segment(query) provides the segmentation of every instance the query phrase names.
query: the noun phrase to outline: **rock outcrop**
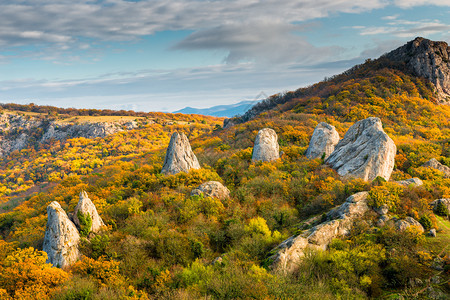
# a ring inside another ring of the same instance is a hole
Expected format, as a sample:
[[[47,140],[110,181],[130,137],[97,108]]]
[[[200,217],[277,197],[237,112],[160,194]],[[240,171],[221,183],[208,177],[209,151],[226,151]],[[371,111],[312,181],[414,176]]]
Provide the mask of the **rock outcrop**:
[[[434,158],[431,159],[423,164],[422,166],[425,167],[429,167],[437,170],[442,172],[443,173],[445,178],[450,178],[450,167],[446,166],[442,164]]]
[[[437,93],[439,102],[443,104],[450,104],[450,48],[446,42],[437,42],[419,37],[399,48],[384,55],[382,58],[386,58],[394,62],[401,64],[401,67],[406,67],[413,75],[426,78],[433,84]]]
[[[341,237],[348,234],[353,224],[354,220],[364,215],[370,209],[367,204],[368,192],[360,192],[349,197],[344,204],[333,209],[327,214],[327,221],[317,225],[297,236],[293,236],[284,241],[274,249],[276,253],[268,259],[271,261],[271,267],[276,270],[289,273],[295,270],[307,249],[325,249],[334,238]]]
[[[338,174],[344,177],[354,177],[361,178],[366,181],[371,181],[379,175],[388,181],[394,167],[394,159],[396,152],[396,147],[393,141],[383,130],[381,120],[375,116],[359,121],[350,127],[342,140],[340,140],[332,154],[324,161],[339,173]]]
[[[416,177],[415,178],[405,179],[407,180],[394,181],[397,183],[403,186],[407,187],[412,185],[413,186],[421,186],[423,185],[423,181]]]
[[[81,191],[79,198],[79,201],[74,211],[73,216],[73,221],[76,226],[80,229],[80,221],[78,216],[78,212],[84,215],[84,216],[89,215],[92,221],[91,227],[89,231],[93,232],[97,232],[105,225],[102,219],[99,215],[95,206],[85,191]]]
[[[182,172],[187,172],[191,169],[200,169],[200,165],[195,155],[192,150],[188,139],[184,133],[174,132],[171,137],[169,145],[166,154],[163,167],[161,173],[165,174],[170,175],[176,174]]]
[[[275,160],[279,158],[279,151],[278,138],[276,132],[272,129],[268,128],[264,128],[259,131],[255,139],[252,157],[252,161],[264,161],[269,162]]]
[[[325,159],[329,157],[334,150],[339,141],[339,135],[334,126],[328,124],[324,122],[320,122],[315,128],[308,147],[305,154],[309,159],[321,158],[323,154]]]
[[[195,195],[199,195],[203,194],[204,196],[209,197],[221,199],[225,199],[230,197],[230,193],[229,189],[219,182],[217,181],[209,181],[202,184],[198,187],[195,189],[191,191],[191,196]]]
[[[47,253],[48,257],[47,261],[57,267],[65,268],[77,261],[79,256],[78,245],[80,238],[78,231],[76,227],[69,218],[58,202],[54,201],[47,207],[48,220],[43,243],[43,250]]]
[[[422,233],[425,231],[422,225],[412,217],[407,217],[403,220],[399,220],[395,222],[395,226],[397,230],[402,232],[406,230],[408,228],[412,226],[414,226]]]

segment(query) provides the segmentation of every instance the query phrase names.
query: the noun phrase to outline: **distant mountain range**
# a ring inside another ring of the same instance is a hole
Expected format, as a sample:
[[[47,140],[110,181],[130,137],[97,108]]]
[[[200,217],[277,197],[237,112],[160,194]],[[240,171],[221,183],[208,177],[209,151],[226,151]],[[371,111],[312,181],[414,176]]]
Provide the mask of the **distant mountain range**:
[[[199,108],[186,107],[180,110],[172,112],[174,113],[193,114],[198,114],[210,116],[223,117],[231,117],[244,114],[248,110],[254,105],[261,101],[250,100],[246,100],[238,103],[227,105],[221,105],[215,106],[208,108],[199,109]]]

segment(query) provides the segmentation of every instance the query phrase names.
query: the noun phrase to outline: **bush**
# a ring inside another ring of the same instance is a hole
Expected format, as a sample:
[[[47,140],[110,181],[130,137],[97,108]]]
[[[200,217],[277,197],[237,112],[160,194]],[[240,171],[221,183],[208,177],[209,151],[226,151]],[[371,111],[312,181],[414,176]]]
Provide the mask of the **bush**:
[[[436,207],[435,211],[437,215],[445,217],[449,215],[449,212],[447,206],[441,201],[439,201]]]
[[[426,216],[428,215],[424,215],[420,218],[419,222],[424,228],[425,230],[429,230],[432,226],[432,222],[430,218],[430,217]]]
[[[92,219],[89,213],[83,214],[80,210],[77,212],[77,216],[80,223],[80,235],[83,237],[87,237],[90,232],[91,232],[92,224]]]

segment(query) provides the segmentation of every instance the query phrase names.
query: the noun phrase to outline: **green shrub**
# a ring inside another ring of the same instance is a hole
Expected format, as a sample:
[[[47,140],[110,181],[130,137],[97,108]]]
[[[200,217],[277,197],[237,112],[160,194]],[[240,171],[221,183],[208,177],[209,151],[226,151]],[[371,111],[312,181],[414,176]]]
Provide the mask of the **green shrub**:
[[[79,212],[78,210],[77,215],[80,225],[80,229],[79,231],[81,236],[83,237],[87,237],[91,230],[92,224],[92,219],[89,213],[83,214],[80,210]]]
[[[425,230],[429,230],[432,226],[432,222],[430,218],[426,215],[423,215],[420,219],[419,221],[422,226],[423,226]]]
[[[437,215],[445,217],[445,216],[449,215],[449,212],[447,206],[441,201],[439,201],[436,207],[435,211]]]

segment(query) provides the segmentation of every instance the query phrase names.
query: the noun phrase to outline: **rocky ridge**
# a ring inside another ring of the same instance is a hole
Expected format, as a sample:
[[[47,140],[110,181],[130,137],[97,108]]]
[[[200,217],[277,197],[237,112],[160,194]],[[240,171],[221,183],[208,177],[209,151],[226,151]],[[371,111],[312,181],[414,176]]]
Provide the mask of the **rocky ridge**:
[[[44,143],[52,139],[63,141],[67,139],[80,137],[91,138],[104,137],[125,130],[130,130],[138,127],[140,125],[134,121],[98,122],[88,122],[77,124],[66,122],[58,122],[54,120],[45,119],[32,116],[8,113],[2,113],[0,116],[0,157],[3,157],[16,150],[24,149],[32,143]]]

